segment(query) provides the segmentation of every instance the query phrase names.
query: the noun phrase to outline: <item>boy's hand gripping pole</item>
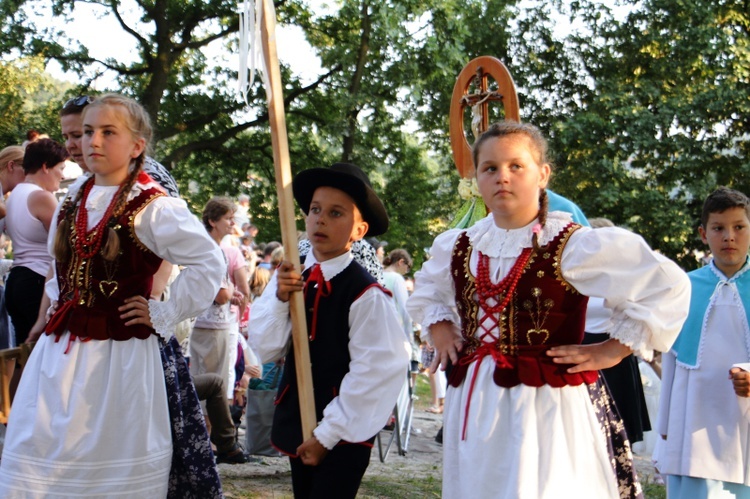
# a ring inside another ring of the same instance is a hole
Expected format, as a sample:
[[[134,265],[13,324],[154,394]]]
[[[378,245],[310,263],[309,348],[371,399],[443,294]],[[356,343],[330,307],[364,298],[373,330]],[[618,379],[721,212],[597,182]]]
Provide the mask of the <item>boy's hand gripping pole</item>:
[[[277,53],[275,32],[276,20],[272,0],[262,0],[261,36],[267,76],[269,117],[270,121],[282,240],[287,259],[299,270],[300,264],[292,187],[292,180],[281,78]],[[305,309],[302,293],[292,293],[290,299],[293,344],[299,397],[303,442],[313,436],[312,432],[317,424],[314,398]]]

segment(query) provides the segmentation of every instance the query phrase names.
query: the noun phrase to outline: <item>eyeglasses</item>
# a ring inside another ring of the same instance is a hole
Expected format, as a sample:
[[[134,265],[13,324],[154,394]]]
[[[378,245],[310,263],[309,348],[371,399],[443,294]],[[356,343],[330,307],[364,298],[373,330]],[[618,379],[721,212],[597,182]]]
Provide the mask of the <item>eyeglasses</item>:
[[[63,109],[75,106],[76,107],[84,107],[94,101],[94,97],[90,96],[79,96],[70,99],[64,103]]]

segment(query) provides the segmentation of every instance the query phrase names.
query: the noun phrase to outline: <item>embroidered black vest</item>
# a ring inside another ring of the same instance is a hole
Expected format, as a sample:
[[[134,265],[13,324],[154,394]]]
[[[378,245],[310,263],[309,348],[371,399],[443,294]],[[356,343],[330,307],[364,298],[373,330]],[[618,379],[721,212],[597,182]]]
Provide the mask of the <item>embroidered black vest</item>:
[[[332,290],[328,296],[321,296],[318,303],[317,320],[315,327],[315,338],[310,340],[309,344],[317,421],[322,420],[325,407],[338,395],[341,382],[349,370],[349,310],[354,301],[371,286],[379,286],[376,280],[356,261],[352,261],[344,270],[329,281]],[[303,443],[294,353],[290,352],[287,356],[282,378],[279,386],[271,436],[272,444],[282,452],[294,456],[299,445]],[[316,293],[309,291],[305,298],[308,332],[312,330],[313,307]],[[302,274],[305,280],[309,279],[310,268]],[[372,444],[375,435],[366,442]]]

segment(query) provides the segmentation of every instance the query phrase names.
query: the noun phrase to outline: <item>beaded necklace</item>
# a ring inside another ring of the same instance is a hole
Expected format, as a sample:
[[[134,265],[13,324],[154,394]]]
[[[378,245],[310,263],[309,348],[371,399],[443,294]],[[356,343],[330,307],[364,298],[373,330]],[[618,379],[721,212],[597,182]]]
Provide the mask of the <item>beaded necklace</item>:
[[[87,198],[94,184],[94,179],[93,177],[86,182],[81,200],[75,220],[75,228],[77,237],[75,237],[75,249],[78,256],[83,259],[88,259],[93,257],[100,251],[106,226],[113,214],[116,204],[126,183],[121,184],[116,193],[110,202],[101,220],[93,227],[91,231],[87,231],[88,223],[88,211],[86,207]]]
[[[524,248],[521,254],[510,271],[501,281],[496,284],[492,284],[490,277],[489,264],[490,258],[480,252],[479,256],[476,285],[479,302],[482,309],[487,315],[501,313],[508,304],[526,265],[532,253],[532,248]],[[489,304],[490,297],[496,302],[493,306]],[[502,301],[498,300],[502,295]]]

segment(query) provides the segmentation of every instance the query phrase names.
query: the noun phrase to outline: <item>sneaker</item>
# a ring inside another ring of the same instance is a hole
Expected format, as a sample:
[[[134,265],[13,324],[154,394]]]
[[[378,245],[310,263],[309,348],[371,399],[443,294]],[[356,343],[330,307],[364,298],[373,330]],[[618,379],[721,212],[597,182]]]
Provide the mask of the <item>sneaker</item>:
[[[247,463],[248,459],[244,452],[242,448],[239,444],[235,443],[233,447],[230,451],[223,453],[217,452],[216,456],[216,460],[217,464],[223,463],[234,464],[242,464]]]

